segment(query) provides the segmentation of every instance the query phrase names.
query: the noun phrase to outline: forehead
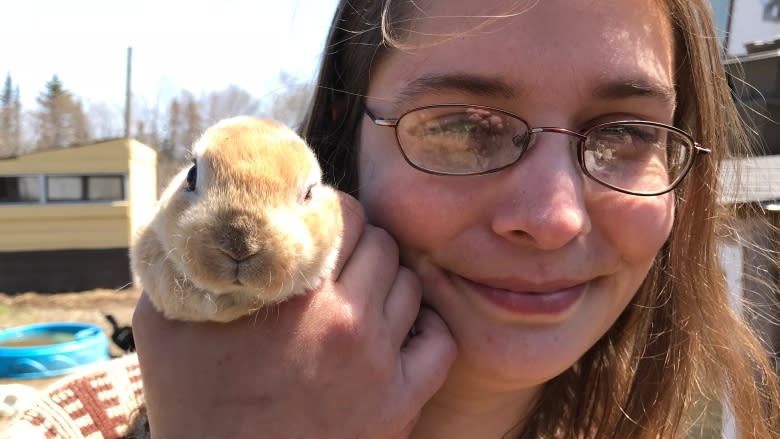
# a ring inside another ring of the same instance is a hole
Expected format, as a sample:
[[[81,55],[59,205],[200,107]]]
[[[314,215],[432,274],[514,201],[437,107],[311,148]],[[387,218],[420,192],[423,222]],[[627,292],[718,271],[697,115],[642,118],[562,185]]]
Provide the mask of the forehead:
[[[655,84],[673,91],[674,51],[673,34],[666,7],[661,0],[554,0],[509,2],[502,0],[449,0],[428,2],[414,19],[405,48],[391,51],[375,69],[372,84],[379,78],[396,82],[397,89],[389,92],[397,96],[400,88],[420,77],[455,72],[499,78],[512,87],[512,93],[566,91],[561,85],[571,85],[583,91],[615,78]]]

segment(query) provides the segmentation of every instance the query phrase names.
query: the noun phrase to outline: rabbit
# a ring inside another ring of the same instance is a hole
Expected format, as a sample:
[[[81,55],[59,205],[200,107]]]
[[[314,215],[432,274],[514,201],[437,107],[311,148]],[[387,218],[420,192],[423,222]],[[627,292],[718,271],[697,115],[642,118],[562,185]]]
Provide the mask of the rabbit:
[[[342,237],[341,208],[336,190],[320,181],[322,173],[314,153],[297,134],[281,123],[247,116],[242,116],[223,120],[208,128],[193,146],[193,164],[177,174],[163,192],[153,216],[139,231],[130,249],[131,269],[156,308],[168,318],[173,320],[229,322],[266,306],[276,304],[315,288],[334,269]]]

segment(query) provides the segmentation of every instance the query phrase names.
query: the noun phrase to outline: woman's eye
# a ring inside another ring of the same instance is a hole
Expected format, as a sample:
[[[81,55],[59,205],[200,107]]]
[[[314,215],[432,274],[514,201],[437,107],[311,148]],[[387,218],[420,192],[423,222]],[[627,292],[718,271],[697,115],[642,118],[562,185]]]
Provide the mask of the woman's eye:
[[[197,179],[197,164],[193,164],[193,165],[189,170],[186,179],[187,186],[186,186],[185,190],[189,192],[195,191],[196,187]]]
[[[628,125],[614,125],[616,126],[605,127],[600,130],[599,134],[606,139],[617,140],[627,143],[632,143],[636,145],[645,144],[652,144],[658,140],[658,135],[655,128],[651,127]]]
[[[447,119],[445,120],[437,120],[428,122],[424,127],[424,134],[429,135],[439,135],[443,134],[448,135],[462,135],[472,133],[478,129],[478,126],[472,122],[466,119]]]
[[[426,122],[423,127],[423,135],[430,135],[464,136],[485,135],[498,135],[503,134],[507,126],[503,118],[493,115],[467,114],[457,115],[440,118]]]
[[[609,127],[604,127],[598,131],[598,135],[603,138],[613,141],[630,141],[632,137],[631,133],[625,127],[621,126],[611,126]]]

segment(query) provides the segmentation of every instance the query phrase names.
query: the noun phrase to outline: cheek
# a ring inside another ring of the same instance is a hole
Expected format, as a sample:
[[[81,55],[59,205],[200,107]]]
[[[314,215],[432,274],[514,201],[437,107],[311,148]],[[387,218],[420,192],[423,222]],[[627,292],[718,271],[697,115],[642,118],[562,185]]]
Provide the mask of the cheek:
[[[367,130],[363,127],[361,131],[358,166],[359,200],[363,206],[369,223],[389,230],[399,227],[402,223],[401,219],[408,210],[410,204],[408,198],[404,196],[403,188],[408,181],[403,175],[403,171],[388,152],[390,145],[369,137],[365,134]]]
[[[459,192],[453,190],[452,186],[456,181],[423,173],[408,165],[392,143],[361,137],[361,145],[359,165],[360,199],[370,223],[385,229],[404,247],[430,250],[453,234],[464,220],[463,207],[463,197],[454,196]]]
[[[669,236],[674,220],[674,197],[671,193],[653,197],[640,197],[616,193],[609,193],[602,195],[589,206],[590,215],[593,222],[601,231],[608,242],[618,251],[625,262],[640,264],[652,261]]]
[[[395,166],[386,166],[369,178],[361,178],[360,200],[365,209],[368,221],[372,224],[385,229],[401,244],[418,248],[428,248],[438,241],[442,235],[446,235],[446,230],[452,223],[442,223],[440,215],[433,215],[434,210],[447,217],[445,208],[430,195],[431,185],[422,179],[410,174],[416,172],[412,169],[394,169]]]

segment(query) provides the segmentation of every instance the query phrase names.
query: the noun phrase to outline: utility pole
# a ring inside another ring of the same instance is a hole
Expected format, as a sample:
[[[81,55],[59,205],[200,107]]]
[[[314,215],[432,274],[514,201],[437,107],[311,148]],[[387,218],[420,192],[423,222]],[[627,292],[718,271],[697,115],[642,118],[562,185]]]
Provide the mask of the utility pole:
[[[131,100],[132,96],[131,85],[132,57],[132,47],[128,47],[127,52],[127,57],[126,88],[125,110],[124,121],[124,139],[130,139],[131,121]]]

